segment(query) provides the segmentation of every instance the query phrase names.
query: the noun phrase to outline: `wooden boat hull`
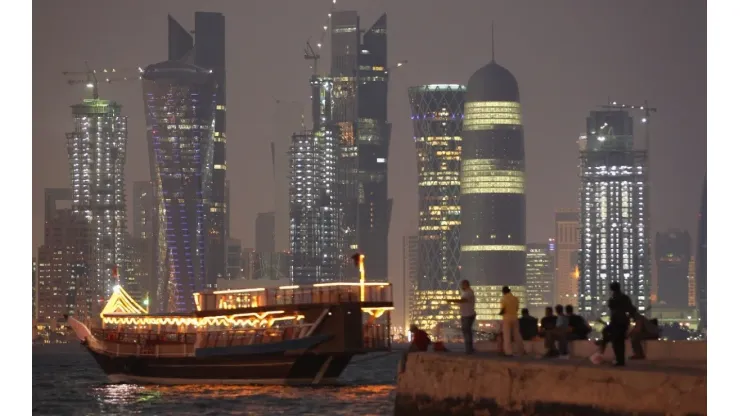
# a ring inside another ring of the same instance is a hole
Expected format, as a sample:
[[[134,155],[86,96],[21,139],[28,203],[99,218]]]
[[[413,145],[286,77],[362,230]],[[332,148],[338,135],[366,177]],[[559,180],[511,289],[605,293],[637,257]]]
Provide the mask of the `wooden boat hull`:
[[[298,355],[291,355],[284,353],[272,353],[253,355],[245,355],[198,357],[193,356],[183,357],[123,356],[118,357],[87,348],[98,364],[113,382],[153,384],[323,384],[335,382],[352,359],[353,353],[305,353]]]

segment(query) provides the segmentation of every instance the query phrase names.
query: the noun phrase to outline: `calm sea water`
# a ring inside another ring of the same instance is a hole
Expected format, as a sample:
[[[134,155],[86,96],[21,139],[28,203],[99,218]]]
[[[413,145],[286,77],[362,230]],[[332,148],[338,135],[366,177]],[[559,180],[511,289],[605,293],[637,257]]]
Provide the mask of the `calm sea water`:
[[[199,415],[306,415],[393,415],[396,371],[400,353],[358,357],[345,371],[341,379],[342,385],[333,387],[235,386],[162,386],[111,384],[90,356],[79,345],[35,346],[33,352],[33,415]]]

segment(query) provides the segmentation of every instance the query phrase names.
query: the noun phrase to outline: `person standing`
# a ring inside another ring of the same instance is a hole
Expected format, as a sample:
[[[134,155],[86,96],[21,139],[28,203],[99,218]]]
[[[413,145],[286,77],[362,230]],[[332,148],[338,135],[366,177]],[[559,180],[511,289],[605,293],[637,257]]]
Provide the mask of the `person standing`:
[[[504,354],[508,356],[513,356],[511,341],[513,336],[517,349],[524,354],[524,346],[519,326],[518,314],[519,306],[519,299],[512,294],[509,286],[504,286],[502,290],[503,295],[501,303],[501,309],[500,314],[503,318],[503,344]]]
[[[465,344],[465,350],[466,354],[471,354],[474,352],[473,345],[473,338],[472,327],[476,318],[475,307],[475,295],[468,280],[463,280],[460,285],[462,293],[460,299],[448,299],[448,302],[460,304],[461,323],[461,327]]]
[[[612,295],[608,302],[608,306],[610,310],[610,321],[607,328],[612,345],[616,361],[615,366],[625,366],[625,347],[626,337],[630,323],[630,318],[636,317],[637,311],[628,296],[621,292],[620,284],[617,282],[611,282],[610,287]]]

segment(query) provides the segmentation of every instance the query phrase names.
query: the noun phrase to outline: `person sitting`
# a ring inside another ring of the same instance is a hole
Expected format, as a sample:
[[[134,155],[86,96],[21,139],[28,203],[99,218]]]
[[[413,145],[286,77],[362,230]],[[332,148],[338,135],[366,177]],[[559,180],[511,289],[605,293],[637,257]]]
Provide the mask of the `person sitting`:
[[[569,320],[565,313],[562,305],[556,305],[555,310],[557,315],[555,321],[555,327],[546,331],[545,334],[545,341],[547,350],[546,357],[553,357],[568,358],[568,335],[570,331]],[[557,350],[555,347],[556,340],[558,345]]]
[[[567,305],[565,309],[565,313],[569,320],[568,325],[570,329],[568,336],[568,340],[584,340],[588,339],[588,336],[592,329],[590,326],[582,316],[574,314],[574,309],[572,305]]]
[[[521,312],[522,315],[519,319],[519,327],[521,334],[523,340],[528,341],[534,339],[537,335],[538,331],[537,320],[535,317],[530,316],[528,308],[523,308]]]
[[[549,330],[555,329],[557,319],[553,312],[553,308],[549,306],[545,308],[545,315],[540,321],[540,329],[539,327],[540,336],[545,337],[545,333]]]
[[[408,350],[404,352],[399,363],[399,372],[404,372],[408,358],[408,354],[418,352],[426,352],[432,342],[428,334],[413,323],[408,330],[412,333],[412,338],[410,346]]]
[[[408,352],[420,352],[427,351],[431,343],[431,340],[426,332],[422,330],[416,325],[412,324],[410,327],[410,331],[412,334],[412,339],[410,347]]]

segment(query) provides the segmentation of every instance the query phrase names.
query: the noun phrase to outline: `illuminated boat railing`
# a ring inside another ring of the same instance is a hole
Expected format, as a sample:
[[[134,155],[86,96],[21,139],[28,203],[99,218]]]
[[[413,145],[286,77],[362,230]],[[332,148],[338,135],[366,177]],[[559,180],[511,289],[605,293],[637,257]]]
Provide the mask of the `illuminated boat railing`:
[[[392,303],[392,285],[388,283],[371,283],[336,283],[316,284],[310,287],[302,286],[284,286],[277,288],[261,288],[230,290],[219,290],[209,293],[194,293],[197,311],[223,310],[244,308],[273,307],[284,305],[358,303],[368,304],[379,303]]]

